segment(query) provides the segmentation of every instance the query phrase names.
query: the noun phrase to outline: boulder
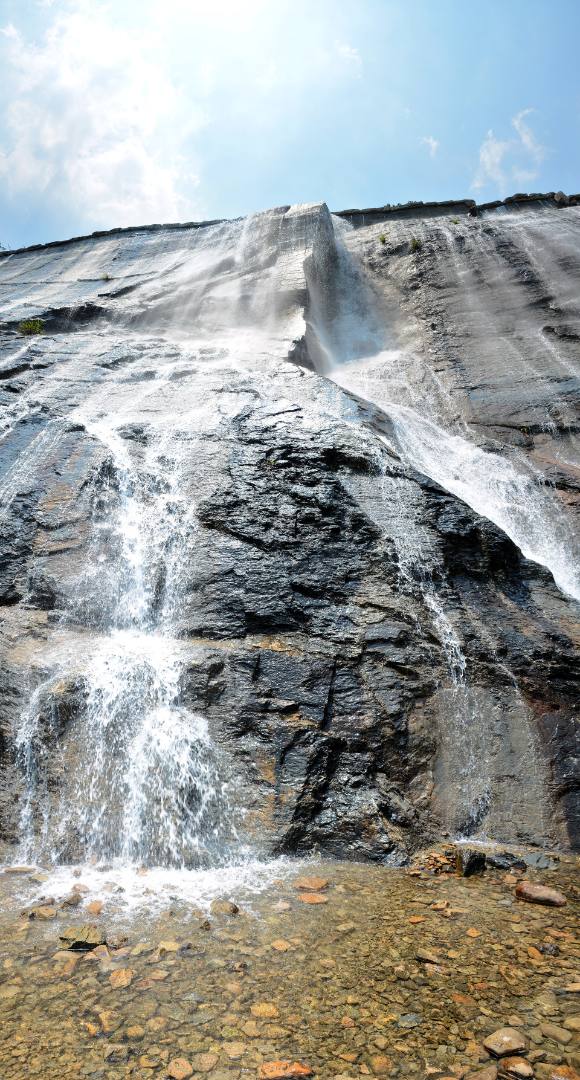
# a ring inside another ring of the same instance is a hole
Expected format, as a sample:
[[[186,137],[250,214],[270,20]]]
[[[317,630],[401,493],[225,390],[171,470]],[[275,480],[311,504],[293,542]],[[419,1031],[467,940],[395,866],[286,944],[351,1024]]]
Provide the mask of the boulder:
[[[456,846],[456,865],[458,874],[465,877],[484,873],[486,866],[486,853],[479,848],[471,847],[462,844]]]

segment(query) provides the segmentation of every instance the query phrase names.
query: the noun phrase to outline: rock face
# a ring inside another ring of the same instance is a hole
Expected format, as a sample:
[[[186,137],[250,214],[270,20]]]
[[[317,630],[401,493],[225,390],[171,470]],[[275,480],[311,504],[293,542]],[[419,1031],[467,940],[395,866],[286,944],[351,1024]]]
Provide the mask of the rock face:
[[[6,430],[1,444],[0,595],[2,670],[0,689],[0,828],[7,855],[64,859],[125,857],[147,863],[220,862],[248,847],[259,852],[322,852],[399,863],[422,843],[444,832],[565,845],[578,840],[574,729],[579,663],[573,565],[567,563],[577,488],[572,419],[580,246],[579,209],[529,209],[531,232],[545,238],[545,281],[516,248],[510,215],[454,223],[399,221],[382,243],[380,221],[345,232],[322,206],[283,208],[240,222],[122,232],[3,256],[0,261],[3,294],[0,375]],[[566,505],[565,530],[557,534],[559,501],[533,482],[515,457],[524,453],[549,476]],[[513,506],[485,494],[485,469],[510,487]],[[535,529],[527,559],[514,541],[531,522]],[[41,318],[45,333],[23,338],[19,323]],[[529,308],[546,324],[524,334]],[[453,452],[464,464],[444,489]],[[410,255],[408,234],[418,232],[421,246]]]

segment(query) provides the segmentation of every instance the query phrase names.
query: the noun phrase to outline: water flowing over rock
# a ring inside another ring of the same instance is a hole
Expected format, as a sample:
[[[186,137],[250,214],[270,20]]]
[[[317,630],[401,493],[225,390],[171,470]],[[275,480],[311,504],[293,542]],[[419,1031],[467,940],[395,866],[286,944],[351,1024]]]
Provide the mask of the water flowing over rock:
[[[578,370],[580,331],[580,207],[550,198],[474,212],[473,204],[330,214],[324,204],[277,208],[239,221],[124,230],[1,255],[0,400],[0,597],[2,668],[0,691],[0,833],[7,859],[213,867],[260,855],[320,850],[331,855],[399,862],[436,836],[575,845],[579,834],[575,722],[578,685]],[[23,336],[20,324],[37,318],[44,332]]]

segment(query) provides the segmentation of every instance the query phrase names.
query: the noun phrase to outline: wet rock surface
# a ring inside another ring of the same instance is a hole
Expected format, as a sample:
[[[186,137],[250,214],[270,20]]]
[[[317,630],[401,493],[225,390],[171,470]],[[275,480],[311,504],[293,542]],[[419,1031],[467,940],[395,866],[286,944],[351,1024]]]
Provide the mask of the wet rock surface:
[[[446,832],[569,846],[576,841],[578,802],[576,707],[579,676],[577,606],[559,590],[546,569],[525,559],[503,532],[384,445],[389,419],[320,376],[288,362],[309,359],[317,288],[333,282],[338,256],[325,207],[283,208],[266,216],[263,262],[241,227],[130,231],[0,259],[8,314],[2,327],[0,399],[9,421],[0,449],[4,474],[0,531],[0,759],[0,835],[11,856],[25,825],[51,851],[56,859],[80,859],[88,831],[75,812],[92,755],[81,734],[92,705],[91,668],[120,601],[118,521],[127,489],[120,464],[128,462],[153,528],[163,512],[184,541],[181,589],[168,637],[180,659],[178,706],[204,718],[241,811],[243,839],[264,852],[311,852],[402,864],[427,840]],[[483,257],[482,280],[499,250],[507,289],[524,258],[499,219],[454,225],[437,220],[410,259],[411,222],[396,222],[384,245],[362,227],[347,241],[383,291],[389,328],[421,329],[418,385],[424,382],[426,359],[450,381],[452,399],[482,440],[555,460],[546,472],[573,508],[577,489],[563,452],[575,430],[570,414],[576,389],[565,379],[565,416],[543,431],[552,383],[537,380],[532,403],[528,370],[488,354],[489,324],[459,286],[462,251]],[[519,311],[531,307],[553,328],[541,337],[572,362],[576,354],[574,298],[558,276],[548,297],[537,274],[525,268]],[[285,309],[281,336],[240,346],[257,304],[272,279],[268,301]],[[167,597],[166,534],[147,567],[152,617]],[[214,228],[224,237],[209,278],[181,271]],[[223,303],[224,283],[235,283],[237,324],[216,338],[213,314]],[[555,210],[554,237],[573,247],[578,209]],[[43,318],[45,333],[24,342],[16,329],[21,317]],[[113,805],[106,839],[114,847],[119,829]],[[42,779],[31,798],[30,776]],[[151,857],[168,856],[161,843]],[[556,284],[564,291],[556,312]],[[273,253],[272,234],[284,241]]]
[[[62,911],[56,924],[24,920],[18,914],[30,889],[25,877],[0,873],[1,983],[0,1073],[5,1080],[65,1080],[69,1077],[170,1077],[177,1080],[202,1074],[221,1080],[314,1076],[326,1080],[378,1076],[491,1080],[495,1076],[574,1080],[579,1065],[578,994],[573,988],[578,971],[577,866],[568,860],[540,877],[571,895],[570,904],[563,910],[517,903],[514,881],[497,869],[469,878],[417,869],[424,856],[413,871],[331,862],[296,867],[280,862],[279,878],[258,895],[235,892],[239,913],[233,920],[225,911],[210,916],[211,930],[200,929],[200,920],[183,901],[152,893],[145,907],[130,910],[119,893],[102,893],[103,910],[97,925],[111,944],[86,953],[62,952],[60,939],[68,922]],[[322,877],[327,905],[319,908],[300,903],[302,877]],[[540,951],[545,944],[558,946],[558,955]],[[480,932],[475,939],[467,934],[476,921]],[[414,912],[424,916],[420,924],[409,921]],[[82,908],[96,897],[89,889]]]

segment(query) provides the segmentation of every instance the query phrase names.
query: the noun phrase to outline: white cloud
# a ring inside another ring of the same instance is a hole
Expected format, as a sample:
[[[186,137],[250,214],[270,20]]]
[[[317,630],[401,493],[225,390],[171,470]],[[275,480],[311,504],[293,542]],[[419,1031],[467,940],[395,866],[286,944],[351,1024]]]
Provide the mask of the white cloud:
[[[433,158],[436,156],[440,144],[439,140],[438,140],[431,135],[423,136],[420,140],[421,143],[427,146],[429,153],[430,157]]]
[[[495,184],[502,193],[505,188],[506,181],[503,162],[510,149],[510,142],[497,139],[492,130],[489,130],[479,150],[479,167],[472,186],[477,189],[482,188],[491,183]]]
[[[362,59],[358,50],[347,43],[335,41],[335,49],[337,54],[346,64],[350,66],[356,75],[360,77],[362,74]]]
[[[546,154],[546,150],[537,139],[526,118],[536,110],[526,108],[517,113],[510,122],[518,137],[507,139],[498,139],[490,129],[480,147],[478,167],[472,185],[475,190],[493,186],[500,195],[505,195],[510,185],[531,183],[538,177],[538,169]]]
[[[27,40],[13,27],[5,27],[3,78],[9,81],[10,101],[4,118],[7,135],[0,163],[0,175],[8,192],[17,198],[42,199],[45,206],[67,209],[92,227],[135,224],[156,220],[174,220],[192,214],[192,180],[184,184],[182,147],[186,139],[205,122],[202,111],[188,106],[155,55],[155,43],[145,35],[112,23],[105,8],[77,1],[53,17],[39,45]]]
[[[525,121],[526,117],[532,114],[535,110],[529,108],[520,111],[516,116],[512,118],[512,125],[516,131],[524,148],[526,149],[534,161],[538,164],[544,159],[546,153],[545,149],[538,141],[534,133],[530,127]]]

